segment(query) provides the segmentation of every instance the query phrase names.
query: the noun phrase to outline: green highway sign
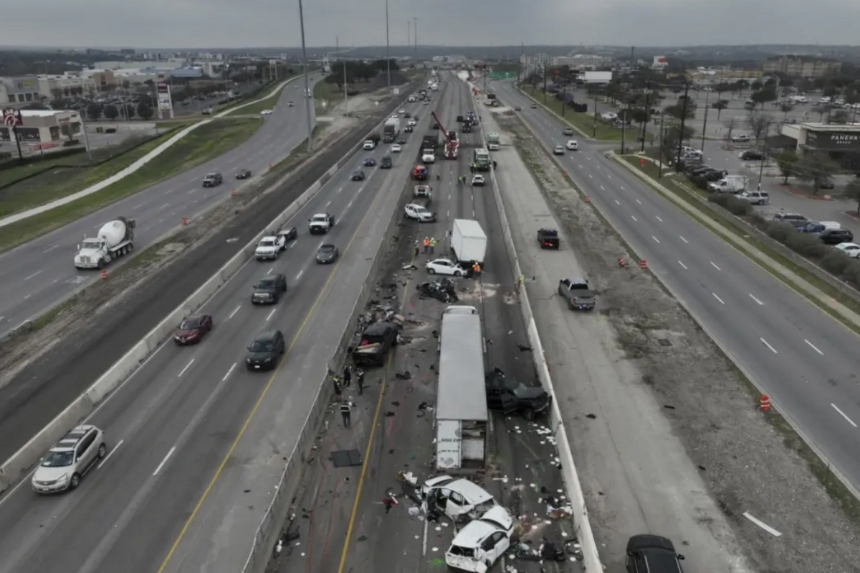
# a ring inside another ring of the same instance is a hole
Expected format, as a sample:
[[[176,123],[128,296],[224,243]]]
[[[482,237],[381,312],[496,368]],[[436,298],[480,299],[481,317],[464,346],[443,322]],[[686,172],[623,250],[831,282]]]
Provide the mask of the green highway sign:
[[[488,79],[494,80],[507,79],[515,79],[518,75],[514,72],[490,72],[488,75]]]

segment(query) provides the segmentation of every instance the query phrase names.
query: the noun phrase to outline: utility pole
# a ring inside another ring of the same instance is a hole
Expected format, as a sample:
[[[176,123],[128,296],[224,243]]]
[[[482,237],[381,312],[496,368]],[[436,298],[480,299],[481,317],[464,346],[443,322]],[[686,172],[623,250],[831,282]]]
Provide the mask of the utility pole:
[[[414,51],[414,57],[416,64],[418,60],[418,40],[417,21],[417,17],[413,17],[413,29]]]
[[[664,122],[665,114],[661,114],[660,124],[660,128],[659,147],[660,145],[659,154],[659,170],[658,177],[662,178],[663,161],[664,151],[663,147],[664,129]]]
[[[522,72],[524,64],[523,65],[524,53],[524,42],[521,42],[521,55],[520,62],[518,67],[517,76],[517,81],[515,85],[519,86],[521,72]]]
[[[647,126],[648,120],[650,116],[650,105],[649,98],[651,91],[650,87],[651,85],[651,80],[649,79],[646,84],[645,95],[645,119],[643,123],[642,135],[641,152],[645,152],[645,145],[647,130]],[[631,48],[631,52],[634,48]]]
[[[679,168],[682,148],[687,107],[689,84],[686,80],[685,82],[684,99],[682,107],[682,114],[680,126],[679,139],[677,151],[677,155],[675,165],[676,170]]]
[[[543,80],[544,87],[543,85],[544,97],[544,105],[546,105],[547,89],[547,63],[545,60],[543,67]]]
[[[620,108],[622,129],[621,130],[621,154],[623,155],[625,151],[625,129],[627,121],[627,108],[626,104],[622,104],[622,107]]]
[[[302,46],[302,58],[304,81],[304,87],[305,91],[304,95],[307,119],[307,145],[309,153],[313,151],[313,123],[311,103],[310,90],[308,75],[308,71],[303,14],[303,7],[302,0],[299,0],[300,19],[300,23]]]
[[[407,20],[407,56],[410,51],[411,49],[411,21]]]
[[[705,138],[707,124],[708,112],[708,107],[709,97],[710,91],[706,91],[705,114],[703,123],[701,143],[701,151],[704,152]]]
[[[763,175],[763,169],[765,165],[767,156],[767,139],[770,128],[771,122],[767,122],[764,132],[764,145],[762,153],[762,158],[760,164],[760,169],[757,186],[757,191],[761,192],[761,187]]]
[[[598,93],[595,88],[594,97],[594,108],[593,129],[593,133],[592,138],[596,138],[597,117],[598,115],[597,105],[598,99]]]
[[[565,117],[566,99],[566,90],[567,84],[564,84],[562,88],[562,117]]]
[[[387,71],[387,84],[390,89],[391,86],[391,72],[390,65],[391,61],[390,52],[389,20],[388,0],[386,0],[385,6],[386,22],[386,49]]]

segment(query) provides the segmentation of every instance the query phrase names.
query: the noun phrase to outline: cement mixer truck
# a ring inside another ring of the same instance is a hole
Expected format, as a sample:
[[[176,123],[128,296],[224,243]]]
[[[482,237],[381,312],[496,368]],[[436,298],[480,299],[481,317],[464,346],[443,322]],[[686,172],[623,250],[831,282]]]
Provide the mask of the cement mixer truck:
[[[94,239],[85,237],[77,247],[77,253],[74,258],[75,267],[79,269],[102,269],[115,259],[131,252],[133,247],[135,220],[122,217],[118,218],[103,225]]]

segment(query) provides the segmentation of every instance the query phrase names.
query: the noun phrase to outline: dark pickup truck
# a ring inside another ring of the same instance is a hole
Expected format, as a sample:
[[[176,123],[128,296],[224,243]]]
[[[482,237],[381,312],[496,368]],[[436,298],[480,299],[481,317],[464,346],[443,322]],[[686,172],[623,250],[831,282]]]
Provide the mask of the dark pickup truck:
[[[537,235],[537,239],[542,249],[551,249],[558,250],[560,246],[560,243],[558,231],[554,229],[542,229],[544,228],[538,230]]]
[[[518,381],[507,378],[501,369],[496,368],[485,376],[485,383],[488,409],[499,411],[506,415],[520,413],[525,419],[530,421],[536,419],[538,415],[547,413],[551,405],[551,396],[540,387],[530,387]]]
[[[390,349],[396,345],[399,331],[399,326],[393,322],[381,321],[369,325],[360,336],[359,342],[351,352],[354,364],[361,366],[384,366],[386,357]]]
[[[578,279],[563,279],[559,281],[558,294],[566,299],[568,304],[568,308],[572,310],[592,310],[595,308],[596,296],[594,292],[589,289],[589,285],[585,279]]]

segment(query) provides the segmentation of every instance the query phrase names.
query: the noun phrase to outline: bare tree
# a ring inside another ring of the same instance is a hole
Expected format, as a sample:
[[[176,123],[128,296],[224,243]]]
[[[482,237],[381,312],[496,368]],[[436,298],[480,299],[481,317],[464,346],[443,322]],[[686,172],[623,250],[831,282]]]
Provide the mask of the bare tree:
[[[733,130],[738,126],[738,122],[737,117],[733,116],[726,120],[724,124],[728,130],[727,137],[727,141],[731,141],[732,135]]]
[[[780,104],[780,108],[784,113],[784,119],[786,118],[788,113],[793,110],[793,106],[789,101],[785,101]]]
[[[767,133],[771,122],[767,116],[753,112],[750,113],[747,119],[747,124],[751,133],[755,138],[756,145],[758,145],[760,139],[767,137]]]

